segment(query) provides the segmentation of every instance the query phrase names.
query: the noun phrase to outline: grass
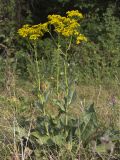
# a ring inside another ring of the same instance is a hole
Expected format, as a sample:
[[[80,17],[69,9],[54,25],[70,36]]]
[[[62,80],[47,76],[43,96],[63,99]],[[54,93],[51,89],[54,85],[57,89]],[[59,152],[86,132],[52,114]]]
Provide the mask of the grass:
[[[33,102],[37,97],[32,93],[33,87],[31,82],[25,81],[17,79],[15,82],[15,89],[12,85],[11,90],[11,95],[7,88],[1,89],[0,98],[0,114],[1,112],[0,121],[0,148],[1,160],[6,159],[11,159],[15,151],[15,147],[20,140],[24,136],[30,138],[31,131],[35,129],[37,124],[36,120],[40,113],[38,109],[33,106]],[[82,85],[78,84],[80,85],[76,85],[76,99],[70,106],[69,115],[72,117],[79,117],[86,107],[90,104],[94,102],[95,109],[99,125],[99,128],[95,134],[93,140],[94,138],[98,141],[103,134],[107,131],[111,129],[120,130],[120,119],[119,114],[120,108],[120,103],[119,99],[120,93],[119,86],[115,85],[115,86],[91,85]],[[75,157],[79,154],[69,149],[69,143],[65,142],[67,143],[60,149],[59,153],[54,154],[50,151],[45,149],[43,159],[57,159],[65,160],[66,159],[71,159],[75,160]],[[82,141],[80,145],[81,150],[77,159],[81,157],[86,160],[91,157],[95,158],[91,150],[91,156],[89,157],[88,150],[82,146]],[[54,116],[57,115],[58,109],[52,103],[50,98],[47,104],[47,112]],[[35,152],[38,160],[43,153],[39,153],[39,149]],[[108,152],[104,153],[105,154],[100,153],[100,156],[102,156],[102,159],[106,159],[105,157]],[[14,129],[19,133],[14,134]],[[39,148],[40,146],[36,143],[35,145]],[[12,95],[14,92],[14,88],[15,90],[15,95]],[[13,127],[15,122],[15,128]],[[99,138],[96,139],[97,135]],[[112,101],[114,97],[114,102]],[[57,150],[54,152],[58,152]]]

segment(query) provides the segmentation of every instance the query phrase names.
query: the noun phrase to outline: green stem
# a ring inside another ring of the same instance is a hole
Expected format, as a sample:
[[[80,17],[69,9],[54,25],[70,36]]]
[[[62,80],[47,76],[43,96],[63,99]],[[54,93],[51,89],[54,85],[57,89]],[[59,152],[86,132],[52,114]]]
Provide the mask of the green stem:
[[[38,60],[37,49],[36,43],[34,44],[35,56],[35,60],[37,73],[37,81],[38,89],[40,92],[40,73]]]
[[[59,74],[60,70],[59,63],[59,47],[57,50],[57,94],[59,97]]]
[[[64,66],[64,70],[65,78],[66,92],[66,99],[68,95],[68,83],[67,70],[67,62],[66,64],[67,60],[67,54],[65,55]],[[67,105],[66,103],[65,110],[66,110],[65,117],[65,125],[66,129],[65,127],[65,133],[67,137],[67,130],[68,120],[67,109]]]
[[[66,127],[68,124],[68,118],[67,113],[67,109],[66,109],[65,122]]]
[[[39,65],[37,51],[37,47],[35,42],[34,46],[35,56],[35,61],[37,73],[37,79],[38,91],[39,91],[38,95],[43,105],[44,105],[44,104],[41,93],[40,92],[40,72]],[[45,130],[46,128],[46,134],[49,135],[48,123],[47,122],[46,123],[44,119]],[[43,115],[46,116],[45,106],[43,106]]]
[[[46,116],[45,106],[43,106],[43,115]]]
[[[65,78],[66,92],[66,99],[68,95],[68,81],[67,72],[67,68],[66,59],[64,62],[64,66]],[[65,110],[65,127],[66,127],[65,131],[66,133],[65,133],[67,137],[67,129],[68,121],[67,109],[67,105],[66,103]],[[67,58],[67,57],[66,56],[66,58]]]
[[[50,31],[47,33],[49,33],[52,39],[55,46],[56,47],[58,47],[58,45]]]
[[[44,123],[47,136],[49,136],[49,133],[48,122],[47,123],[44,119]],[[47,116],[46,113],[45,106],[43,106],[43,113],[44,117]]]
[[[65,117],[65,124],[66,122],[65,127],[65,136],[67,137],[68,136],[67,131],[68,120],[68,116],[66,114]]]
[[[57,49],[56,52],[57,50],[57,58],[56,56],[57,60],[56,58],[57,62],[57,71],[56,75],[57,73],[56,78],[57,82],[56,87],[57,96],[59,97],[59,74],[60,70],[59,63],[59,53],[61,50],[60,51],[59,40],[60,40],[59,37],[60,38],[58,34],[58,41],[59,42],[56,42],[53,36],[49,30],[48,34],[49,33],[52,39],[54,44]]]
[[[64,74],[65,78],[66,92],[66,99],[68,96],[69,89],[68,80],[68,71],[67,64],[68,64],[67,60],[68,56],[67,58],[68,54],[67,56],[69,50],[70,50],[72,40],[72,36],[70,39],[69,45],[67,46],[66,47],[65,57],[64,62]],[[65,117],[65,126],[66,124],[65,133],[67,137],[67,129],[68,121],[67,108],[68,107],[66,103],[65,110],[66,110]]]
[[[67,56],[68,52],[70,49],[72,40],[72,36],[71,36],[68,46],[66,46],[65,58],[64,63],[64,70],[65,78],[66,92],[66,98],[68,95],[68,78],[67,71],[68,73],[67,68],[67,64],[68,64],[67,60]]]
[[[68,95],[68,83],[67,70],[67,62],[66,64],[67,58],[67,54],[65,55],[64,66],[64,73],[65,79],[66,91],[66,98]]]

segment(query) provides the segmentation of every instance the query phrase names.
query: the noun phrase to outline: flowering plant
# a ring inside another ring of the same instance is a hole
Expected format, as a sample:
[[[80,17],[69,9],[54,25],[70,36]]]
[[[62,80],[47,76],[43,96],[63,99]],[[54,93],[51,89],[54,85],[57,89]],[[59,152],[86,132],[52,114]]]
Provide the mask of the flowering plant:
[[[66,16],[54,15],[48,15],[48,22],[37,24],[39,25],[29,25],[27,24],[23,26],[23,27],[18,30],[19,35],[23,37],[27,37],[31,40],[37,40],[39,38],[43,37],[46,32],[50,33],[50,31],[49,26],[52,25],[54,26],[54,31],[62,36],[66,37],[68,38],[72,36],[76,38],[76,43],[78,44],[82,41],[87,41],[87,39],[84,35],[80,34],[78,30],[80,25],[79,22],[79,20],[83,18],[83,15],[77,10],[72,10],[74,11],[70,11],[66,12]]]
[[[45,33],[49,33],[52,38],[54,41],[57,47],[56,52],[56,58],[57,66],[56,79],[57,83],[56,85],[57,91],[57,95],[59,95],[59,82],[60,76],[59,78],[60,73],[60,69],[59,64],[60,55],[62,54],[64,58],[63,60],[64,64],[64,77],[66,89],[66,97],[68,94],[68,76],[67,72],[68,66],[68,56],[67,54],[71,47],[71,43],[72,43],[74,39],[77,45],[83,41],[87,41],[87,39],[84,35],[80,33],[79,29],[80,25],[80,20],[83,19],[83,15],[77,10],[74,10],[66,12],[66,16],[57,15],[53,14],[54,15],[48,15],[48,21],[44,23],[41,23],[37,25],[29,25],[27,24],[18,30],[19,35],[25,38],[27,38],[33,42],[35,54],[35,59],[37,74],[38,79],[37,77],[38,88],[40,92],[40,75],[39,63],[37,57],[37,49],[36,42],[38,39],[43,37]],[[53,36],[51,30],[51,26],[53,26],[53,30],[58,36],[58,40],[57,43]],[[66,47],[64,47],[65,49],[65,51],[63,51],[62,46],[60,41],[60,37],[65,39],[65,43]],[[40,95],[39,97],[41,97]]]

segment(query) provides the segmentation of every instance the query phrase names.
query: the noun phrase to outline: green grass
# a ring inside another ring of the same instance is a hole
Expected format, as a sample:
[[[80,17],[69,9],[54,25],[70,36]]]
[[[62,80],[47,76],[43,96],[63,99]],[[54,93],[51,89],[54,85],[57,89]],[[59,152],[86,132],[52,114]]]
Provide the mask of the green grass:
[[[96,160],[102,156],[102,159],[106,159],[110,157],[119,157],[119,153],[111,153],[112,155],[108,154],[107,149],[103,148],[103,144],[99,144],[100,139],[105,133],[113,131],[120,130],[120,117],[119,119],[120,103],[119,98],[120,96],[119,85],[110,86],[96,85],[79,85],[81,84],[75,86],[76,90],[76,98],[70,105],[68,114],[68,118],[71,117],[75,118],[84,116],[84,111],[88,106],[94,102],[94,109],[95,109],[98,121],[98,127],[94,134],[91,138],[87,146],[83,146],[81,138],[80,140],[79,149],[77,148],[78,144],[74,138],[73,142],[69,141],[66,141],[62,134],[58,141],[56,138],[56,146],[50,146],[51,142],[45,141],[50,136],[45,135],[38,137],[35,141],[35,137],[31,135],[37,134],[36,129],[40,122],[37,122],[38,117],[42,117],[40,110],[33,105],[35,100],[37,100],[36,96],[33,92],[33,84],[27,81],[17,79],[15,82],[15,87],[11,88],[11,95],[6,88],[1,90],[0,99],[0,114],[1,112],[0,121],[0,149],[1,159],[12,159],[13,154],[14,154],[20,151],[17,147],[17,152],[15,148],[20,141],[22,136],[29,137],[36,147],[35,152],[37,159],[50,159],[64,160],[71,159],[75,160],[80,158],[85,160],[94,158]],[[54,92],[52,92],[48,101],[45,106],[47,114],[53,116],[51,117],[56,117],[58,114],[58,107],[52,103],[52,99],[56,98]],[[92,145],[93,142],[97,143],[97,149],[95,150]],[[110,140],[113,144],[118,143],[118,140],[114,140],[111,138]],[[115,105],[112,104],[112,99],[114,95],[115,101]],[[62,95],[58,100],[63,100]],[[39,142],[41,141],[43,142],[44,146]],[[57,136],[52,136],[53,139]],[[71,142],[73,147],[71,149]],[[60,139],[62,137],[62,143]],[[15,95],[12,94],[15,92]],[[99,156],[96,155],[99,153]],[[14,133],[14,129],[16,130]],[[44,145],[44,141],[46,142]]]

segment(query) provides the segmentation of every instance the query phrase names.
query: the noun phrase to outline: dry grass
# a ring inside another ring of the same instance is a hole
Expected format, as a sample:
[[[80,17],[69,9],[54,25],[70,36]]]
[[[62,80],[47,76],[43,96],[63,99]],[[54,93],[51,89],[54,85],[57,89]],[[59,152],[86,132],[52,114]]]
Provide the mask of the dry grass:
[[[95,104],[95,109],[97,113],[98,120],[102,128],[107,128],[112,124],[116,125],[117,126],[115,127],[120,129],[120,120],[119,116],[120,108],[119,109],[120,103],[119,99],[120,95],[120,91],[118,86],[106,87],[108,86],[97,85],[93,86],[89,85],[88,86],[84,85],[79,85],[81,86],[76,86],[76,99],[73,104],[72,102],[70,114],[74,116],[78,115],[82,112],[83,108],[89,105],[94,102]],[[7,90],[2,90],[0,94],[0,142],[1,140],[0,147],[0,153],[1,153],[6,150],[5,144],[7,146],[8,152],[13,153],[14,148],[13,147],[13,124],[14,118],[13,120],[14,112],[14,106],[16,109],[16,114],[18,121],[18,126],[19,124],[19,118],[22,117],[26,118],[26,122],[30,120],[32,116],[33,118],[33,129],[35,126],[35,116],[41,114],[36,109],[33,114],[33,109],[32,102],[35,98],[35,97],[32,93],[32,84],[28,83],[19,83],[17,82],[15,90],[16,92],[16,98],[17,98],[20,105],[16,103],[11,104],[10,102],[9,104],[8,98],[10,98],[7,92]],[[57,108],[51,102],[47,104],[47,111],[54,114],[54,115],[57,114]],[[116,109],[116,112],[113,111],[114,106],[113,101],[112,97],[114,97]],[[23,107],[23,111],[21,111],[21,107]],[[2,157],[6,157],[4,153]],[[28,123],[28,127],[29,129],[29,125]],[[26,106],[21,106],[24,105]]]

